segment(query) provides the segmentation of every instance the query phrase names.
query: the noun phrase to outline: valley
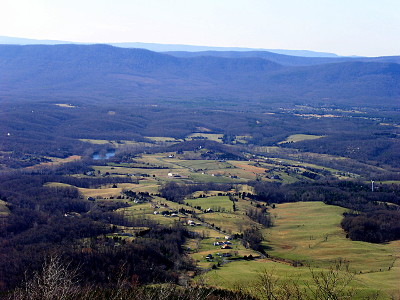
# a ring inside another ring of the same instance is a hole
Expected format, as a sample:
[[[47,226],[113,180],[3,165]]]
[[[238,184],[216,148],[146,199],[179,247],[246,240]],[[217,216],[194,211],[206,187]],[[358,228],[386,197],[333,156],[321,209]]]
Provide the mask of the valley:
[[[171,292],[165,299],[175,299],[191,291],[219,299],[397,299],[400,295],[398,280],[400,276],[400,135],[398,57],[366,58],[335,57],[327,58],[290,57],[263,52],[221,53],[158,53],[140,49],[126,49],[102,45],[13,46],[0,44],[0,273],[0,297],[14,295],[29,279],[24,274],[46,275],[43,267],[51,261],[60,263],[57,267],[74,276],[78,298],[121,299],[120,291],[135,295],[160,295]]]

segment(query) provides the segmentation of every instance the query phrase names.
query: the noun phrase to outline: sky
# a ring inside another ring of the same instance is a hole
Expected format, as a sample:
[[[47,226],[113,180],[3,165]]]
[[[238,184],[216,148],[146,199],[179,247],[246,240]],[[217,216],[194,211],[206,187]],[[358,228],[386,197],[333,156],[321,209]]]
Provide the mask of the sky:
[[[136,42],[214,46],[302,50],[309,50],[335,53],[339,55],[383,56],[388,55],[400,55],[400,0],[394,0],[0,0],[0,36],[95,43]]]

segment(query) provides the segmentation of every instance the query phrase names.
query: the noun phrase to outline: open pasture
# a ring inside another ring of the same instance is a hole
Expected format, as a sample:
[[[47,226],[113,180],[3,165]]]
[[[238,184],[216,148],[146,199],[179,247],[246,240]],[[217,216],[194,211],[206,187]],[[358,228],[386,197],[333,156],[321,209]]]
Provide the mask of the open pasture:
[[[6,204],[8,203],[4,202],[6,201],[0,200],[0,218],[2,217],[6,217],[9,213],[10,212],[9,209]]]
[[[218,142],[222,143],[222,140],[223,134],[219,134],[203,133],[191,133],[187,138],[188,140],[192,140],[198,138],[202,138]]]
[[[177,139],[172,137],[151,137],[147,136],[146,138],[155,142],[173,143],[181,142],[182,141],[181,139]]]
[[[298,141],[313,140],[318,139],[323,137],[325,136],[319,135],[301,134],[295,134],[287,137],[286,140],[279,142],[278,143],[278,144],[291,143],[300,142]]]
[[[298,261],[320,267],[328,267],[334,260],[343,259],[348,261],[350,270],[357,273],[361,280],[365,277],[372,287],[380,288],[380,279],[387,278],[386,284],[394,283],[394,278],[400,278],[399,260],[400,256],[400,242],[396,241],[386,244],[376,244],[349,240],[340,226],[340,222],[343,218],[342,213],[346,210],[340,207],[327,205],[320,202],[297,202],[277,205],[270,213],[275,216],[275,226],[264,230],[265,246],[270,247],[269,254],[275,257]],[[398,286],[394,285],[387,289],[394,291]]]
[[[255,296],[260,296],[260,275],[264,273],[272,274],[274,279],[278,280],[278,284],[296,282],[305,293],[311,296],[310,291],[306,286],[307,284],[313,290],[315,287],[309,267],[293,267],[291,265],[266,259],[258,259],[250,261],[241,260],[228,263],[221,266],[214,270],[211,270],[200,277],[205,283],[212,286],[225,288],[234,290],[239,288],[246,291]],[[356,275],[350,284],[349,288],[355,288],[357,292],[353,299],[366,299],[367,296],[371,296],[376,291],[380,291],[379,299],[397,299],[398,295],[398,290],[391,288],[385,290],[386,284],[381,285],[376,282],[370,282],[366,280],[361,275]],[[315,269],[313,270],[320,273],[323,269]]]
[[[143,168],[118,167],[118,166],[92,166],[96,171],[100,171],[103,174],[108,173],[112,175],[138,175],[140,178],[140,174],[146,174],[151,177],[155,176],[157,178],[165,180],[169,178],[168,173],[174,173],[178,174],[182,176],[187,176],[191,173],[188,169],[184,168],[179,168],[179,167],[171,169]]]
[[[230,234],[241,233],[246,229],[250,228],[254,226],[261,226],[258,224],[251,220],[242,212],[237,214],[229,213],[214,212],[212,213],[206,213],[201,215],[207,223],[212,224]]]
[[[265,168],[254,166],[254,162],[242,161],[228,161],[237,168],[241,169],[247,172],[258,174],[264,174],[266,170]]]
[[[185,160],[173,159],[169,159],[168,161],[177,165],[178,166],[184,167],[196,170],[200,169],[205,170],[226,169],[234,168],[233,167],[230,163],[213,160]]]
[[[80,141],[96,145],[109,145],[110,147],[117,148],[128,145],[134,145],[138,146],[149,147],[154,146],[154,144],[145,142],[138,142],[131,140],[112,140],[94,139],[79,139]]]
[[[190,176],[193,181],[207,183],[207,182],[218,183],[235,183],[240,181],[240,179],[234,179],[229,177],[223,176],[214,176],[209,174],[193,173]]]
[[[64,108],[75,108],[77,107],[71,104],[63,103],[57,103],[53,105]]]
[[[138,184],[128,183],[118,183],[116,188],[112,188],[112,184],[107,185],[99,187],[100,188],[78,188],[79,192],[83,194],[86,197],[95,197],[93,198],[99,197],[103,198],[116,197],[122,194],[123,189],[133,189],[131,190],[138,188]]]
[[[159,187],[155,185],[149,185],[129,183],[118,183],[116,188],[113,188],[111,184],[106,185],[95,188],[84,188],[76,187],[79,191],[84,197],[90,197],[97,198],[95,197],[103,198],[116,197],[122,194],[122,191],[126,189],[136,191],[144,191],[152,187]],[[68,184],[55,182],[49,182],[44,185],[50,187],[75,187]]]
[[[233,210],[233,205],[232,201],[230,201],[228,196],[212,196],[210,197],[193,199],[189,199],[185,200],[186,203],[194,207],[199,206],[204,210],[210,208],[214,211],[228,211],[228,212]]]

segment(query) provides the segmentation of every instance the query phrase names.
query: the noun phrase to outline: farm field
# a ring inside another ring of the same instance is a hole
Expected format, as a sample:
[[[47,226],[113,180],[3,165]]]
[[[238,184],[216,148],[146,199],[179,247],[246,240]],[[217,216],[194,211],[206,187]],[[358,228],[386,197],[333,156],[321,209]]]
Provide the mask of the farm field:
[[[342,214],[346,209],[335,206],[331,206],[318,202],[296,202],[276,205],[276,208],[270,211],[275,218],[274,222],[275,226],[264,231],[266,240],[265,245],[271,249],[268,253],[273,256],[293,260],[297,260],[317,266],[324,266],[328,265],[333,261],[340,258],[344,259],[350,263],[350,269],[359,273],[386,271],[390,267],[400,254],[400,249],[396,252],[396,242],[385,244],[377,244],[347,240],[344,230],[340,227],[340,222],[343,218]]]
[[[245,184],[250,180],[260,180],[288,184],[300,180],[311,180],[300,175],[304,172],[340,172],[337,170],[289,159],[257,157],[251,160],[224,160],[186,159],[182,156],[196,154],[188,151],[182,155],[174,152],[139,155],[130,161],[107,163],[103,165],[92,165],[94,177],[113,176],[134,178],[139,183],[118,183],[116,188],[110,184],[95,188],[77,188],[84,197],[93,197],[100,203],[111,201],[122,201],[130,206],[118,209],[126,218],[135,217],[154,221],[160,225],[171,226],[180,223],[196,236],[188,239],[184,245],[186,253],[195,261],[197,266],[207,272],[203,275],[206,283],[219,287],[233,289],[241,285],[250,287],[265,270],[274,272],[279,278],[289,278],[313,285],[309,267],[319,271],[328,269],[336,260],[343,260],[349,264],[349,270],[355,274],[353,286],[361,289],[365,292],[382,289],[382,299],[390,295],[400,295],[397,286],[397,280],[400,276],[400,241],[383,244],[375,244],[349,240],[340,225],[345,209],[340,207],[327,205],[321,202],[303,202],[276,204],[267,209],[273,218],[274,228],[265,228],[245,215],[251,209],[264,207],[265,203],[253,199],[236,197],[235,210],[229,196],[221,196],[224,192],[216,190],[195,192],[183,200],[184,204],[168,201],[159,196],[159,188],[170,181],[181,183],[201,182],[232,183],[236,187],[229,192],[254,192],[250,185]],[[244,247],[241,239],[234,239],[228,250],[214,245],[228,235],[240,234],[251,228],[260,228],[265,241],[261,243],[269,258],[249,248]],[[126,190],[151,193],[153,198],[143,203],[117,199]],[[69,186],[64,184],[51,182],[47,186]],[[242,259],[250,254],[255,260]],[[130,233],[133,229],[129,228],[121,232]],[[195,225],[189,226],[188,220],[194,221]],[[74,174],[78,177],[91,177],[86,175]],[[181,213],[185,210],[190,210],[195,213]],[[121,234],[122,239],[133,239],[125,236]],[[212,260],[205,257],[212,254]],[[222,258],[222,254],[230,256]]]
[[[318,135],[300,134],[295,134],[287,137],[286,140],[279,142],[278,144],[291,143],[300,142],[298,141],[313,140],[318,139],[323,137],[325,136]]]
[[[271,271],[276,275],[283,278],[301,279],[302,282],[311,282],[311,277],[308,265],[316,269],[325,269],[332,265],[334,261],[342,259],[349,263],[349,269],[356,274],[353,285],[366,291],[371,290],[382,290],[382,300],[392,295],[400,296],[398,281],[400,277],[400,242],[396,241],[388,244],[375,244],[348,240],[339,224],[342,218],[342,214],[345,209],[339,207],[326,205],[320,202],[299,202],[278,205],[269,211],[275,216],[275,226],[264,230],[265,246],[269,255],[274,259],[283,259],[283,261],[260,260],[252,261],[240,261],[232,262],[208,273],[204,276],[205,280],[217,286],[228,288],[234,288],[240,285],[244,286],[256,281],[260,273],[265,270]],[[304,266],[294,267],[289,264],[293,261],[301,262]],[[224,224],[230,223],[230,218],[224,218]]]
[[[218,210],[227,211],[232,211],[232,201],[230,201],[228,196],[211,196],[211,197],[192,199],[187,199],[185,202],[191,206],[195,207],[199,206],[200,208],[204,210],[210,208],[214,211]]]
[[[219,134],[203,133],[192,133],[186,138],[189,140],[193,140],[197,138],[207,139],[210,140],[222,143],[222,140],[223,134]]]
[[[9,214],[9,210],[6,204],[8,203],[4,202],[6,201],[0,200],[0,218],[3,217],[7,216]]]

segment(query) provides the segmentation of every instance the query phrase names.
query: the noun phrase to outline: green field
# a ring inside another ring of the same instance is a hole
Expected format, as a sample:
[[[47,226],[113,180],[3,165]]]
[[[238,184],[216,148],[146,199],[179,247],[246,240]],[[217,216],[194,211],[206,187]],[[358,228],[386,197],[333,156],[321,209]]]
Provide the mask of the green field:
[[[194,207],[199,206],[204,210],[210,208],[214,211],[224,211],[231,212],[232,210],[232,201],[230,201],[228,196],[211,196],[211,197],[192,199],[187,199],[185,202]]]
[[[353,285],[366,291],[371,290],[380,290],[383,299],[392,295],[400,296],[398,281],[400,277],[400,242],[398,241],[387,244],[375,244],[353,241],[346,239],[345,234],[339,225],[342,218],[342,214],[345,209],[339,207],[326,205],[320,202],[298,202],[278,205],[269,211],[275,216],[275,224],[273,228],[264,230],[265,245],[268,254],[279,259],[284,259],[283,263],[269,260],[245,261],[232,262],[206,274],[205,278],[209,284],[229,288],[233,288],[239,285],[245,286],[255,281],[263,270],[272,270],[282,278],[289,277],[299,278],[303,281],[310,282],[311,278],[309,268],[305,266],[310,264],[312,268],[320,268],[325,269],[332,265],[335,260],[343,259],[349,262],[349,269],[356,274]],[[301,261],[305,267],[294,267],[287,263],[292,261]],[[233,224],[229,218],[225,218],[220,224]]]
[[[222,143],[222,140],[223,134],[219,134],[201,133],[192,133],[186,138],[189,140],[193,140],[193,138],[199,138],[199,137],[210,140]]]
[[[340,226],[340,222],[343,218],[342,213],[347,210],[341,207],[326,205],[321,202],[299,202],[276,205],[276,209],[270,211],[272,215],[276,216],[273,228],[265,230],[265,245],[272,249],[268,252],[273,256],[293,260],[297,260],[317,266],[324,266],[328,265],[333,261],[339,258],[343,258],[350,262],[350,268],[355,271],[364,273],[369,272],[377,272],[380,270],[387,270],[393,263],[396,257],[399,253],[395,251],[396,246],[396,242],[388,244],[376,244],[347,240],[345,233]]]

